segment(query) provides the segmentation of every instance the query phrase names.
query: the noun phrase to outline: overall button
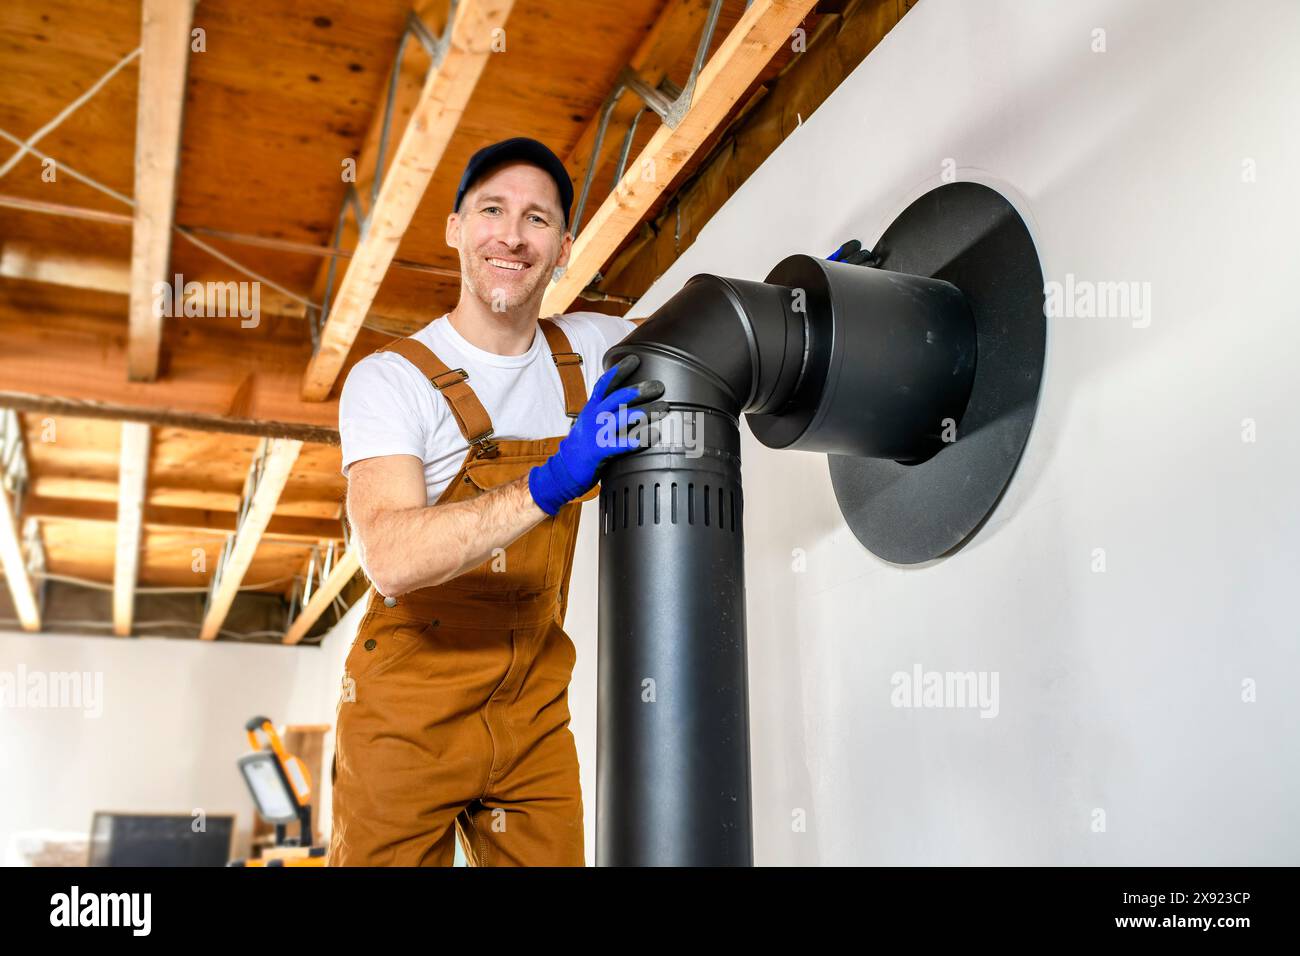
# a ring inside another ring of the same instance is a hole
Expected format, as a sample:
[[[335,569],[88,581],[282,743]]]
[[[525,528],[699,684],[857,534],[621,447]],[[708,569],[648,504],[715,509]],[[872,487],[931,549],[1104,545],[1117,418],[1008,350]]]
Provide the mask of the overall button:
[[[366,651],[371,651],[377,646],[377,642],[373,639],[367,639],[363,645]]]
[[[391,596],[385,598],[383,603],[387,607],[391,608],[397,605],[398,602],[396,598]]]

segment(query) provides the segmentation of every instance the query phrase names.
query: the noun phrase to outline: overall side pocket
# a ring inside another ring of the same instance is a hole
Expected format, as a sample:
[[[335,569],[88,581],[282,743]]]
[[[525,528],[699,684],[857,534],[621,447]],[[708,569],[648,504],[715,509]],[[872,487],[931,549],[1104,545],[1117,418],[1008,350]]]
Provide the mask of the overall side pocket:
[[[345,663],[346,674],[356,681],[375,678],[387,671],[420,648],[425,637],[432,628],[432,622],[408,619],[371,610],[365,617]]]

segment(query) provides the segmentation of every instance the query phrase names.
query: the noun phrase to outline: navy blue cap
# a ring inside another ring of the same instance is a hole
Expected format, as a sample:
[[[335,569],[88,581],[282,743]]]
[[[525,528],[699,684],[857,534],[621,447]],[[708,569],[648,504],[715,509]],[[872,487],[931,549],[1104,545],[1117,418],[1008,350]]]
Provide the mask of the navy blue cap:
[[[541,168],[553,178],[559,192],[561,208],[567,229],[573,197],[573,186],[566,168],[557,155],[540,141],[525,137],[516,137],[492,144],[477,151],[468,161],[456,194],[453,210],[458,212],[464,196],[476,181],[493,168],[509,161],[523,160]]]

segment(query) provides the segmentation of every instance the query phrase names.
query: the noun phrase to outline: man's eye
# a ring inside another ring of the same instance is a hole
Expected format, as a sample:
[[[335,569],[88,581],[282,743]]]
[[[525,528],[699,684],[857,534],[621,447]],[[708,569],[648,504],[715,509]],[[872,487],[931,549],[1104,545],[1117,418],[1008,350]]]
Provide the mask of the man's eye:
[[[534,214],[532,217],[534,221],[542,225],[546,225],[547,221],[539,215]]]
[[[491,206],[489,207],[485,207],[483,211],[485,212],[496,211],[500,211],[500,207]]]

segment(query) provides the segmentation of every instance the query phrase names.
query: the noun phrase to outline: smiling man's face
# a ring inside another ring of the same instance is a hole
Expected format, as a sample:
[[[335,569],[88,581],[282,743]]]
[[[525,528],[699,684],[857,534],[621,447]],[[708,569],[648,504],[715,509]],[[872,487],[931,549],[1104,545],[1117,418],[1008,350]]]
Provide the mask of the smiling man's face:
[[[526,162],[514,161],[495,168],[473,185],[464,197],[459,211],[448,215],[445,241],[459,252],[461,275],[465,287],[491,311],[504,312],[535,302],[538,309],[555,267],[567,264],[572,238],[566,230],[557,185],[545,171]]]

